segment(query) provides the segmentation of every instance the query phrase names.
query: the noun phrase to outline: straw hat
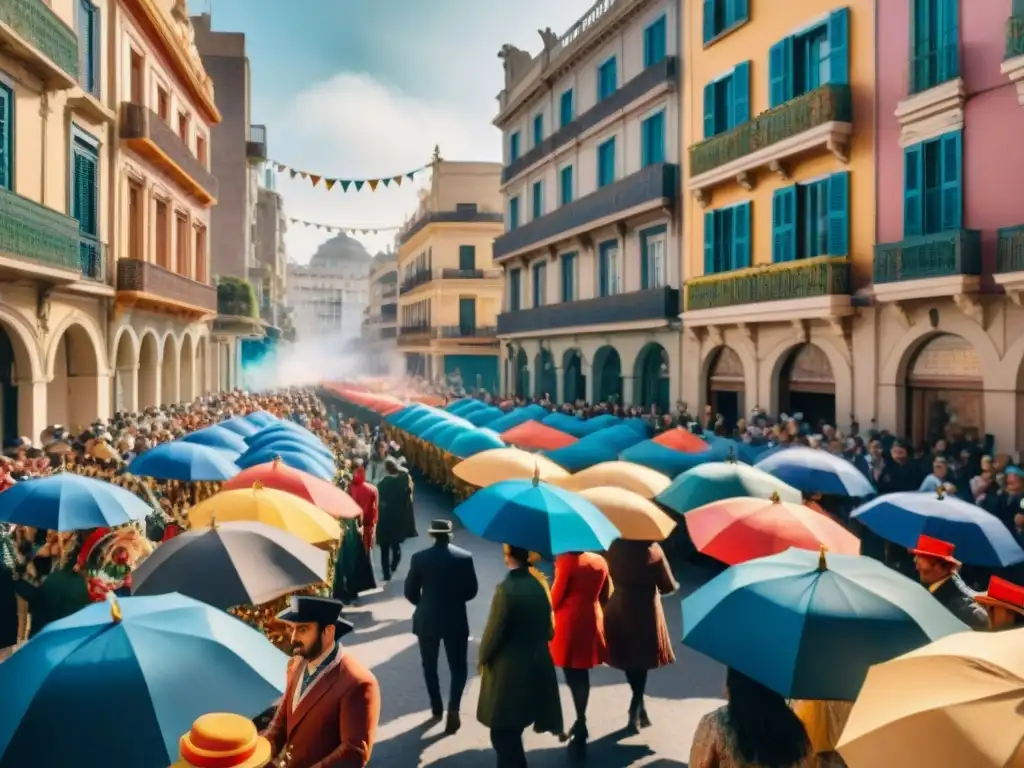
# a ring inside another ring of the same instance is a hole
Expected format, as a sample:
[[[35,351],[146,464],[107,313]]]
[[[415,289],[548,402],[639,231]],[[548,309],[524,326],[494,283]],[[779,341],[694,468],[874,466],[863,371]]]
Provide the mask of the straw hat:
[[[179,743],[180,759],[170,768],[204,768],[211,765],[220,768],[265,768],[271,761],[271,745],[267,739],[258,735],[255,725],[248,719],[240,715],[223,713],[201,715],[194,723],[189,733],[182,736]]]

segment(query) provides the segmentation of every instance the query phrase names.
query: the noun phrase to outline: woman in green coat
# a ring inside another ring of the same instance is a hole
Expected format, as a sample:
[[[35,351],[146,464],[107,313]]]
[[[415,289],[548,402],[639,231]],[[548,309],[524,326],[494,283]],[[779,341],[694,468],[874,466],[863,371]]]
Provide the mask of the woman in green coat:
[[[477,720],[491,730],[491,741],[497,755],[499,768],[521,768],[527,764],[521,735],[530,724],[536,732],[563,733],[563,724],[557,678],[548,645],[555,632],[550,598],[544,587],[529,571],[529,551],[514,547],[506,547],[506,560],[511,572],[496,589],[479,651],[479,666],[482,680],[477,713]]]

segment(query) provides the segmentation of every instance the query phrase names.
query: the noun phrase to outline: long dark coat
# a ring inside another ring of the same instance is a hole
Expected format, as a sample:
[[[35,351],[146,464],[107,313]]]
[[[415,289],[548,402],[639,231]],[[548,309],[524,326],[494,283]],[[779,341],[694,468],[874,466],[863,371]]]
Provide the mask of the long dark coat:
[[[661,603],[661,596],[670,594],[676,590],[677,586],[660,544],[638,541],[616,540],[605,555],[614,589],[604,611],[604,623],[609,665],[620,670],[650,670],[672,663],[675,658]]]
[[[407,473],[400,472],[383,477],[378,487],[379,501],[379,519],[376,534],[377,543],[381,546],[395,545],[418,535],[415,524],[411,479]]]

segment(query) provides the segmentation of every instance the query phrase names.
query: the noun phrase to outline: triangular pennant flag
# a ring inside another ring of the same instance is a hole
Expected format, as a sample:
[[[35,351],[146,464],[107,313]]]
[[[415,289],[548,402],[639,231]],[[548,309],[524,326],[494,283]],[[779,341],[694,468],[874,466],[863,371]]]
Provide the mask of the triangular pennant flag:
[[[340,180],[340,182],[343,192],[347,192],[352,181],[348,180]]]
[[[380,182],[380,179],[372,179],[367,182],[372,190],[370,191],[375,191],[377,187]]]
[[[356,180],[352,183],[354,183],[355,189],[357,192],[361,190],[365,182],[362,180]]]
[[[391,179],[389,178],[380,179],[384,186],[384,187],[388,187],[391,181]]]
[[[325,179],[325,186],[328,191],[332,190],[335,185],[338,181],[335,179]]]
[[[299,173],[300,177],[304,180],[308,179],[309,174],[308,173],[304,171],[300,171]]]
[[[323,177],[316,175],[310,175],[310,178],[314,187],[316,187],[321,179]]]
[[[403,180],[403,176],[397,176],[392,179],[392,180],[396,185],[397,186],[401,186]]]
[[[287,169],[287,167],[283,164],[277,163],[276,166],[276,171],[284,173]]]
[[[297,176],[298,172],[294,169],[289,169],[290,177],[293,179]]]
[[[360,230],[360,234],[366,236],[364,235],[368,234],[368,230],[367,230],[363,229],[365,230]]]
[[[378,230],[372,230],[372,233],[375,237],[378,233]]]
[[[408,173],[407,172],[406,176],[409,180],[413,180],[414,176],[417,171],[412,171]]]

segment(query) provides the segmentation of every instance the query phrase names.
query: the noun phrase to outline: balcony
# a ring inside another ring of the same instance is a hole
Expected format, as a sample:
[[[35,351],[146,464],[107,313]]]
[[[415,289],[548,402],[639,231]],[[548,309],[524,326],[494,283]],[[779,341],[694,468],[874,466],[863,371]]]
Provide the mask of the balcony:
[[[1001,65],[1001,72],[1009,77],[1016,86],[1019,104],[1024,106],[1024,14],[1015,13],[1006,21],[1004,60]]]
[[[432,329],[429,325],[424,325],[401,326],[397,330],[397,336],[400,345],[407,346],[422,346],[428,344],[433,334]]]
[[[678,166],[666,163],[652,165],[580,198],[549,213],[509,231],[495,239],[493,247],[493,258],[504,259],[525,251],[534,250],[583,234],[598,227],[605,226],[638,214],[660,208],[672,208],[678,195],[679,181]]]
[[[963,308],[972,302],[970,296],[978,291],[982,267],[980,230],[952,230],[932,234],[910,237],[898,242],[874,246],[874,296],[877,301],[896,303],[920,299],[932,299],[952,296]]]
[[[503,222],[503,213],[479,211],[475,205],[462,210],[428,212],[421,216],[399,235],[399,246],[403,245],[428,226],[434,224],[473,224],[484,223],[499,224]]]
[[[246,154],[249,161],[256,163],[266,162],[267,156],[266,127],[263,125],[251,125],[248,130],[246,145]]]
[[[505,312],[498,316],[497,331],[499,336],[525,335],[529,334],[548,335],[553,331],[577,328],[618,326],[618,330],[661,326],[677,318],[680,311],[679,291],[673,288],[663,287],[602,297]]]
[[[0,189],[0,272],[21,274],[37,280],[58,283],[73,283],[82,277],[82,255],[80,247],[80,231],[78,222],[74,219],[8,190]]]
[[[824,149],[833,154],[843,163],[848,162],[848,150],[852,127],[852,98],[850,86],[829,84],[804,94],[762,113],[748,122],[689,147],[690,177],[687,187],[703,206],[709,205],[711,188],[733,181],[750,190],[756,182],[755,172],[763,168],[789,178],[787,163],[810,151]]]
[[[42,0],[0,0],[0,42],[5,54],[17,59],[31,72],[42,81],[45,90],[68,90],[78,85],[79,71],[79,53],[78,36],[75,30],[70,27]]]
[[[482,342],[486,344],[497,343],[497,326],[476,326],[456,325],[454,326],[443,326],[433,329],[434,338],[442,340],[457,340],[471,343],[476,342]]]
[[[181,187],[201,204],[207,206],[215,205],[218,191],[217,179],[193,154],[188,145],[153,111],[142,105],[126,102],[121,105],[120,138],[132,149],[157,166],[168,175]]]
[[[1024,239],[1024,225],[1018,225],[999,229],[997,235],[996,267],[993,277],[994,281],[1003,287],[1007,294],[1018,305],[1024,304]]]
[[[412,273],[406,276],[401,283],[400,292],[402,294],[407,293],[420,286],[427,284],[433,280],[433,275],[432,271],[428,269],[424,269]]]
[[[500,280],[504,277],[501,269],[471,269],[443,268],[433,270],[425,269],[414,273],[403,280],[401,287],[401,293],[407,293],[421,286],[437,280]]]
[[[136,259],[121,258],[117,265],[117,299],[119,304],[138,307],[154,311],[172,311],[196,317],[211,316],[217,313],[217,290],[214,286],[199,282],[171,271],[154,263]]]
[[[502,170],[502,184],[506,184],[552,153],[578,139],[583,134],[602,122],[629,107],[632,103],[659,88],[674,88],[678,78],[678,57],[669,57],[646,69],[626,83],[611,96],[597,104],[545,139]]]
[[[742,323],[787,322],[815,319],[835,320],[853,313],[850,292],[850,264],[847,258],[827,256],[797,261],[763,265],[719,274],[708,275],[688,280],[685,287],[686,309],[683,319],[687,326],[712,326]]]

